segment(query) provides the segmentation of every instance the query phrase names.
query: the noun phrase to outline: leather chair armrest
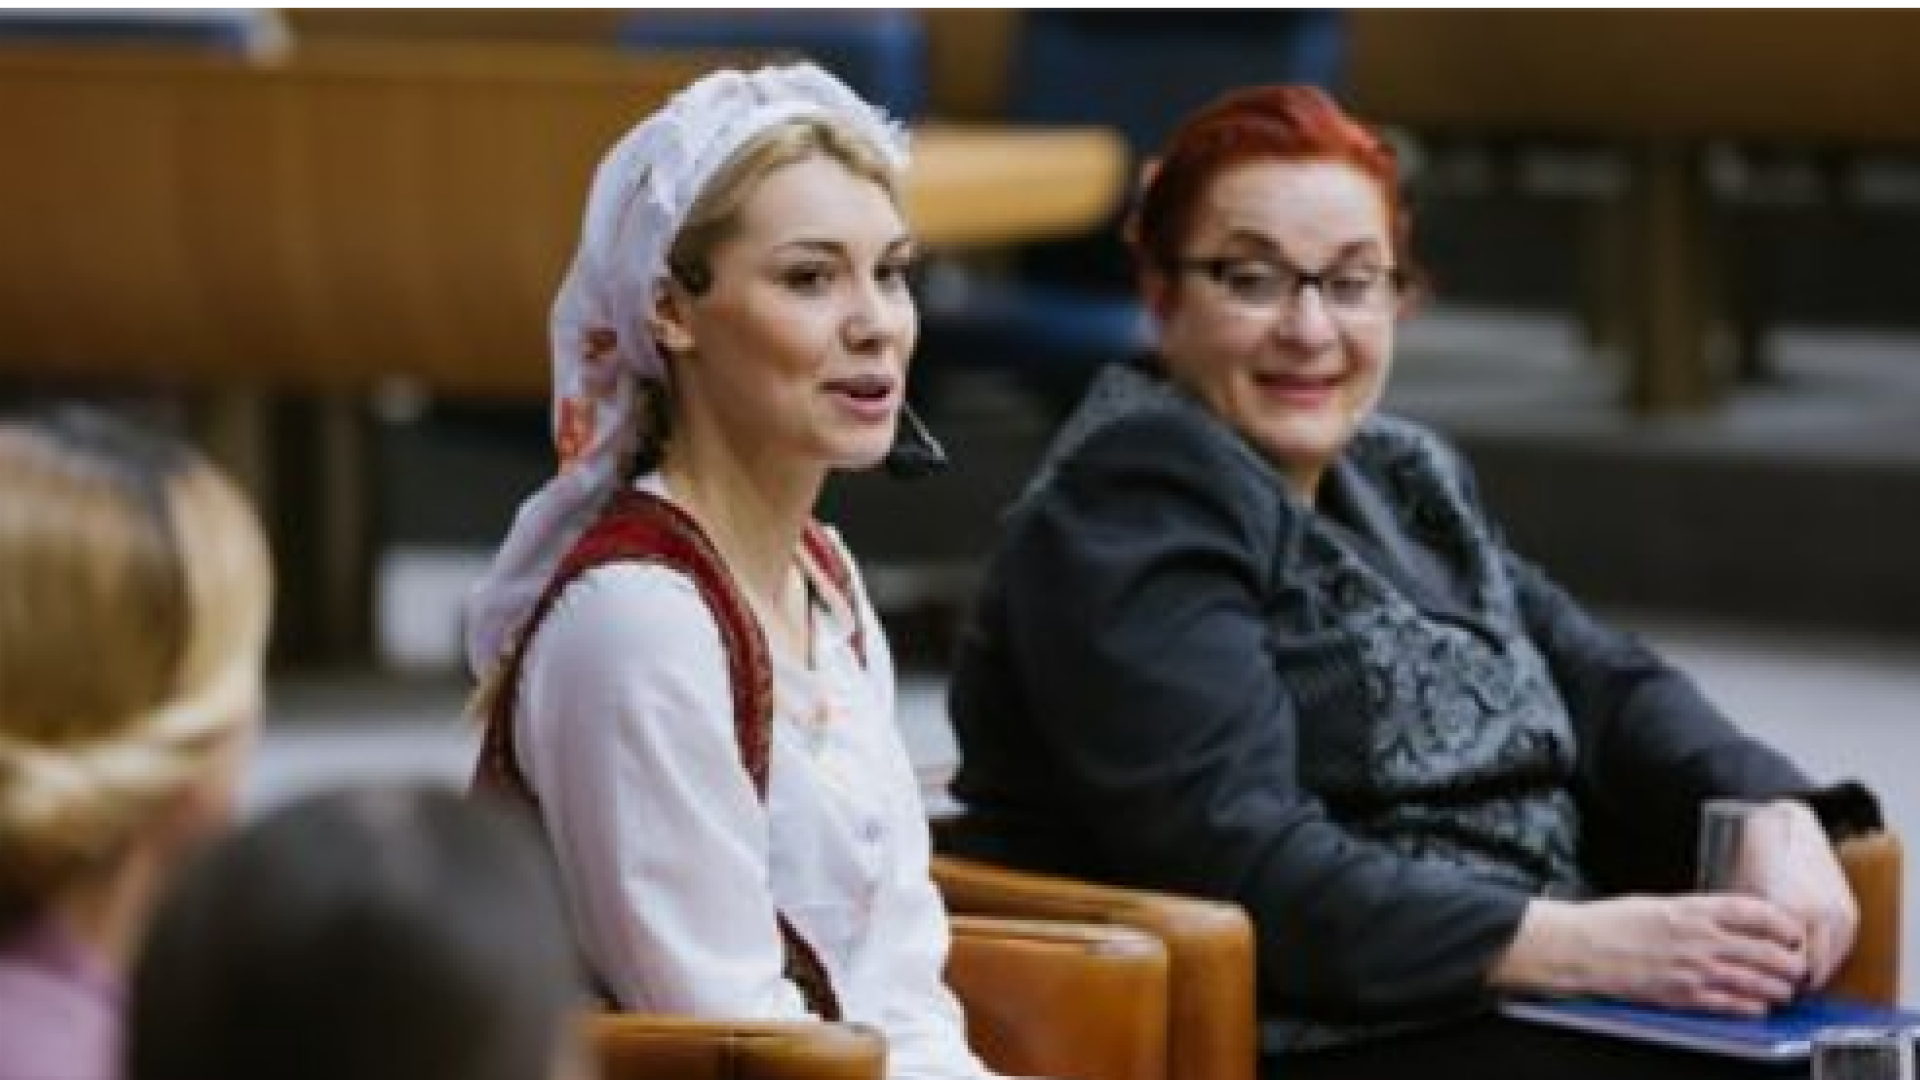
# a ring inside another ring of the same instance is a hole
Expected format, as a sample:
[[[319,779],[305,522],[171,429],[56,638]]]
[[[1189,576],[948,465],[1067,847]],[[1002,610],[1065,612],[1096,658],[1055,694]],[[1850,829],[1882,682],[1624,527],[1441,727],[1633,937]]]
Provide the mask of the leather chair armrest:
[[[1164,942],[1170,962],[1167,1075],[1215,1080],[1252,1080],[1257,1070],[1253,932],[1247,915],[1236,905],[1143,890],[1126,889],[996,867],[953,856],[935,856],[932,872],[952,913],[1132,927]]]
[[[804,1021],[762,1021],[716,1020],[600,1012],[585,1018],[586,1035],[599,1063],[602,1080],[884,1080],[886,1047],[880,1033],[863,1025]]]
[[[1898,1003],[1902,936],[1901,926],[1903,853],[1898,836],[1886,831],[1843,841],[1836,850],[1859,907],[1860,920],[1854,948],[1828,987],[1837,995],[1883,1004]]]
[[[1164,1080],[1167,1060],[1169,965],[1166,947],[1151,935],[1124,927],[956,915],[951,918],[953,941],[946,973],[948,982],[966,1008],[969,1044],[995,1070],[1018,1075],[1120,1080]]]

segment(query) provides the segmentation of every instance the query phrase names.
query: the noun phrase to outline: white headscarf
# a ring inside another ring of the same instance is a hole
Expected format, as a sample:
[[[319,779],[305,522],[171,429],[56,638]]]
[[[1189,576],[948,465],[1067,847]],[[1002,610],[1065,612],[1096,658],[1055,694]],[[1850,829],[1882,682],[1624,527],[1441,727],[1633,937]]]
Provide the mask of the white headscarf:
[[[467,655],[474,674],[483,676],[505,655],[559,563],[614,491],[632,446],[639,379],[664,379],[667,369],[646,326],[659,282],[667,276],[666,257],[687,213],[711,179],[748,141],[772,127],[802,117],[823,117],[851,126],[898,172],[907,166],[906,132],[826,72],[808,63],[749,71],[719,70],[693,83],[627,133],[600,163],[591,188],[579,247],[551,312],[552,420],[560,471],[523,503],[495,560],[468,598]]]

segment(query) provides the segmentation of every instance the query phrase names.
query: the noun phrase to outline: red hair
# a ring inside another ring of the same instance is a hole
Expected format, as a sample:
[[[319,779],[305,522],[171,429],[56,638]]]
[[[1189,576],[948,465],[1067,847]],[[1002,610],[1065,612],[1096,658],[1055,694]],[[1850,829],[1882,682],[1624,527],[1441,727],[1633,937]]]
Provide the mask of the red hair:
[[[1308,85],[1266,85],[1233,90],[1188,116],[1172,134],[1158,165],[1146,183],[1128,223],[1127,236],[1138,270],[1153,271],[1179,259],[1202,197],[1220,174],[1234,167],[1258,160],[1331,161],[1350,164],[1376,182],[1388,214],[1394,260],[1410,272],[1410,217],[1400,197],[1398,164],[1391,146],[1379,134],[1347,114],[1318,88]]]

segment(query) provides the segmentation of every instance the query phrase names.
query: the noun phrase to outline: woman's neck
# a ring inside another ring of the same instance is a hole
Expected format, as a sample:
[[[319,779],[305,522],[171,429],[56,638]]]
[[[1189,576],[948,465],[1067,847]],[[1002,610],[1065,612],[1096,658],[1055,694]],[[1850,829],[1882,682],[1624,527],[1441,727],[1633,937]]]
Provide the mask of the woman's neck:
[[[698,521],[734,574],[765,613],[779,610],[795,567],[795,555],[824,481],[824,471],[816,467],[796,468],[789,462],[736,453],[727,445],[686,438],[669,451],[661,470],[671,495]]]

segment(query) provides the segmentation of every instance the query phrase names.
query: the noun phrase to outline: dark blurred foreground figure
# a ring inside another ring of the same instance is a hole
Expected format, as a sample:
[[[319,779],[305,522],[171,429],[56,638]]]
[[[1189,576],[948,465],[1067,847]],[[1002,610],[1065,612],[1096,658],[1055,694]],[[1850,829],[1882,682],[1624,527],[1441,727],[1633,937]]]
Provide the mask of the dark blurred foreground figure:
[[[441,789],[396,787],[342,790],[305,799],[268,815],[215,845],[187,871],[158,911],[133,979],[127,1055],[129,1080],[585,1080],[592,1075],[573,1019],[583,1000],[558,895],[539,847],[519,816]]]
[[[1490,1009],[1507,992],[1592,995],[1751,1015],[1826,981],[1852,945],[1858,914],[1829,845],[1829,834],[1878,825],[1876,805],[1857,784],[1820,790],[1783,757],[1745,737],[1681,674],[1629,636],[1601,624],[1504,543],[1459,455],[1431,431],[1375,411],[1390,369],[1395,325],[1408,306],[1410,224],[1390,147],[1313,88],[1274,85],[1227,94],[1176,130],[1128,228],[1143,297],[1158,329],[1155,354],[1109,367],[1094,383],[1008,520],[956,667],[951,704],[964,759],[954,790],[968,809],[950,844],[977,858],[1237,901],[1256,922],[1265,1066],[1284,1077],[1751,1075],[1751,1068],[1501,1021]],[[1689,896],[1699,804],[1712,796],[1765,801],[1764,826],[1734,892]]]
[[[226,821],[258,721],[273,581],[266,544],[255,515],[232,484],[189,448],[99,412],[70,407],[0,423],[0,1080],[106,1080],[117,1073],[124,979],[154,898],[186,851]]]

